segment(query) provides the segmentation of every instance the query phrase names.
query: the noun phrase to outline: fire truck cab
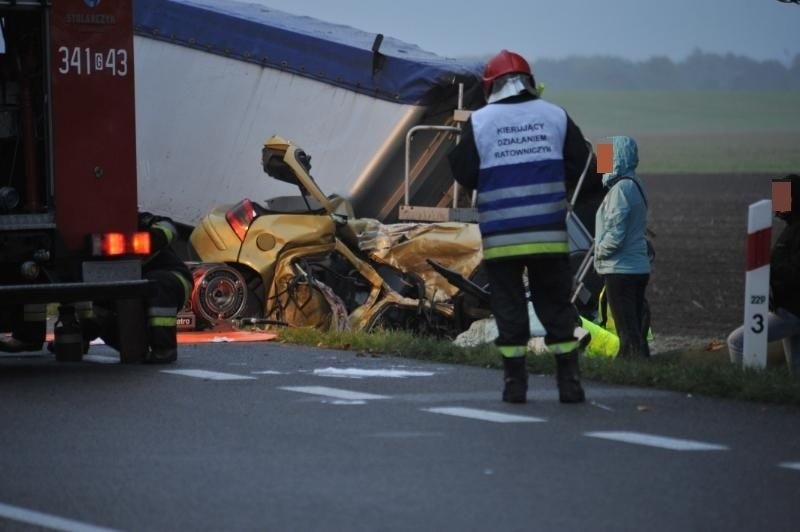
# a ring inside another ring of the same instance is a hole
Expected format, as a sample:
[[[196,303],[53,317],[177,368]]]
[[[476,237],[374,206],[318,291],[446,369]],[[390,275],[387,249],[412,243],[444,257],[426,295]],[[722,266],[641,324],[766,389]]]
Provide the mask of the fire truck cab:
[[[137,228],[137,190],[132,0],[0,0],[0,312],[7,316],[26,305],[39,304],[70,306],[77,302],[101,302],[118,314],[117,329],[121,361],[138,362],[147,350],[144,298],[149,283],[141,277],[141,259],[148,251]],[[5,333],[10,319],[0,320]],[[56,359],[60,358],[56,341]]]

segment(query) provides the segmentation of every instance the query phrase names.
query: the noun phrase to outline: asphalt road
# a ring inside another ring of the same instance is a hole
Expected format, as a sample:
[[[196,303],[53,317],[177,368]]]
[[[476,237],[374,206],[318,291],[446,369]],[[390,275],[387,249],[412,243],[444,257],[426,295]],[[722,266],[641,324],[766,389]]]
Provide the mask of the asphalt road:
[[[266,342],[255,344],[203,344],[182,346],[179,362],[169,366],[120,366],[110,348],[96,345],[84,363],[59,365],[48,354],[0,357],[0,530],[257,531],[329,531],[702,530],[796,530],[800,514],[800,412],[795,408],[695,397],[675,393],[586,382],[588,401],[585,405],[559,405],[553,376],[532,376],[528,405],[506,405],[500,401],[500,371]]]

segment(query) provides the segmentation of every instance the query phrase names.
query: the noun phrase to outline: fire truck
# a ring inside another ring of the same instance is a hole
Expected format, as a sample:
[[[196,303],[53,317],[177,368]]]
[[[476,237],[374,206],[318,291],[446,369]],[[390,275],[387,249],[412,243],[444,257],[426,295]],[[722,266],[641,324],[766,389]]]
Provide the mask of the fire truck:
[[[118,315],[116,329],[121,362],[139,362],[147,351],[144,297],[149,284],[141,275],[142,258],[150,249],[144,233],[137,233],[137,188],[133,35],[133,0],[0,0],[0,256],[0,312],[7,316],[25,305],[46,304],[49,309],[67,309],[79,302],[102,302]],[[55,338],[55,359],[67,360]]]

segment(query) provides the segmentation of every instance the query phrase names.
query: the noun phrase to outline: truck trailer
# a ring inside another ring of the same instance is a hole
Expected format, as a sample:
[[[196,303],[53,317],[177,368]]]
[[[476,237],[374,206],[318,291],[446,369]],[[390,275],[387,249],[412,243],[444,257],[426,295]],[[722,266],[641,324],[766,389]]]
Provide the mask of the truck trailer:
[[[273,135],[283,136],[314,154],[314,175],[322,190],[348,198],[357,216],[374,218],[386,223],[397,220],[401,205],[451,205],[453,179],[443,155],[456,143],[454,111],[481,106],[483,61],[443,57],[392,37],[276,10],[257,3],[233,0],[138,0],[134,3],[138,145],[139,198],[146,210],[167,215],[184,224],[193,225],[215,206],[253,197],[259,200],[297,192],[291,186],[266,178],[259,163],[263,143]],[[414,128],[417,133],[406,154],[406,135]]]

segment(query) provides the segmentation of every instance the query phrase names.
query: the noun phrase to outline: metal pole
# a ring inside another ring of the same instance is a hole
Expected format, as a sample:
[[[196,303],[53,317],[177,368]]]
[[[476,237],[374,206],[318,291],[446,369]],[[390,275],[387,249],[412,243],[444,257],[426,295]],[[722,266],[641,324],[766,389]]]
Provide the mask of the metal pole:
[[[404,198],[404,205],[407,206],[409,205],[410,188],[409,183],[411,142],[415,133],[422,130],[435,131],[461,132],[459,128],[454,126],[419,125],[418,125],[410,128],[406,135],[405,156]]]

